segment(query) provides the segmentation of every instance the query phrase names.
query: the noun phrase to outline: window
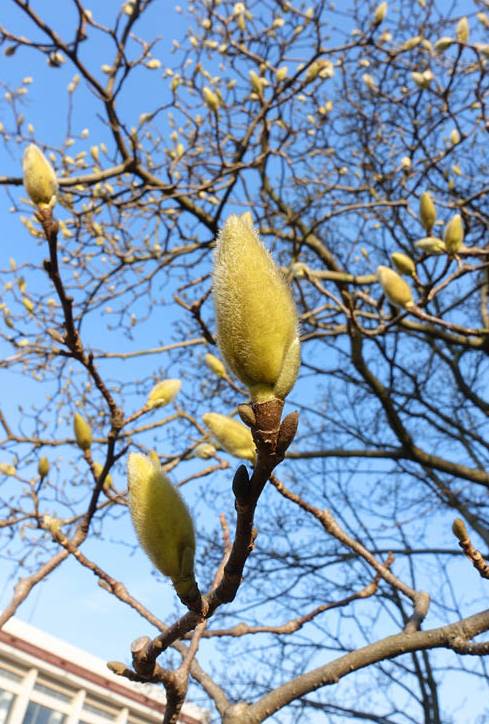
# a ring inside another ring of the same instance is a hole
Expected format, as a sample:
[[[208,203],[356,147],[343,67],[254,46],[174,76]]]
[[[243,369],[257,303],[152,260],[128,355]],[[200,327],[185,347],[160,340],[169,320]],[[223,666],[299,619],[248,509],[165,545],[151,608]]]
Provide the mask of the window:
[[[4,724],[7,720],[11,706],[15,697],[12,693],[0,689],[0,724]]]
[[[45,694],[49,696],[60,700],[67,703],[71,701],[72,695],[71,696],[59,690],[46,685],[42,683],[35,683],[34,690]]]
[[[31,701],[28,706],[23,722],[23,724],[64,724],[66,717],[61,713]]]

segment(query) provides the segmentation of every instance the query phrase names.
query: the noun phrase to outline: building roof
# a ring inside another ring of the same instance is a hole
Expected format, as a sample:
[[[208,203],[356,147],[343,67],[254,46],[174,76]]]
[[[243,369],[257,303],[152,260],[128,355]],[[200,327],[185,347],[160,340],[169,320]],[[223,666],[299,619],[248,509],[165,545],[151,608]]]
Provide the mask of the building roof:
[[[151,710],[155,713],[163,713],[166,699],[163,689],[157,685],[136,683],[112,673],[107,667],[105,661],[83,650],[16,618],[11,618],[0,631],[0,653],[15,661],[29,666],[38,668],[56,677],[62,676],[64,681],[77,688],[87,688],[120,706],[123,699],[126,699],[125,706],[129,703],[137,709]],[[191,704],[185,704],[178,720],[184,724],[196,724],[207,720],[205,711]]]

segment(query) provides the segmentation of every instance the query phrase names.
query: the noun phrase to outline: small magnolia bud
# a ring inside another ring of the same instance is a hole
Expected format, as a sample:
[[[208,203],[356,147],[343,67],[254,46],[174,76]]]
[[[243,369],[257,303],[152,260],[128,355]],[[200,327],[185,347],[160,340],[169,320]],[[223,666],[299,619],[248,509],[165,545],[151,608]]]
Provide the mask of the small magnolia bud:
[[[455,42],[454,39],[447,36],[443,36],[436,41],[434,45],[434,49],[436,53],[442,53],[447,49]]]
[[[411,290],[407,282],[403,279],[393,270],[388,267],[382,266],[377,267],[377,278],[383,289],[386,296],[392,304],[399,307],[408,308],[413,305]]]
[[[204,101],[210,110],[217,112],[220,106],[220,101],[218,95],[207,86],[203,88],[202,94]]]
[[[11,464],[7,463],[0,462],[0,474],[7,476],[15,476],[17,472],[15,466]]]
[[[446,249],[449,255],[457,254],[464,240],[464,227],[460,214],[455,214],[447,225],[444,234],[444,240]]]
[[[202,418],[205,424],[210,430],[223,448],[229,453],[236,457],[246,459],[254,462],[256,455],[255,445],[250,430],[238,421],[224,415],[216,413],[205,413]]]
[[[98,462],[94,462],[93,466],[97,478],[100,478],[104,466]],[[109,489],[112,485],[112,477],[110,473],[108,473],[105,478],[103,485],[104,490]]]
[[[374,79],[370,74],[366,73],[362,75],[362,80],[368,88],[369,90],[373,92],[377,92],[378,91],[378,87]]]
[[[146,456],[136,452],[129,455],[128,469],[129,509],[137,536],[142,547],[157,569],[172,580],[179,593],[184,594],[185,585],[191,586],[194,581],[194,564],[195,538],[193,522],[189,512],[179,493],[162,472],[160,465],[152,461]]]
[[[423,252],[429,254],[441,254],[446,252],[445,244],[443,240],[436,237],[429,236],[419,240],[414,243],[415,247],[419,249]]]
[[[423,39],[422,36],[418,35],[407,39],[402,46],[402,50],[404,51],[408,51],[416,47],[421,43]]]
[[[56,195],[58,187],[55,173],[53,168],[40,149],[34,144],[30,144],[25,150],[23,158],[23,178],[25,188],[29,196],[34,203],[40,205],[53,206],[56,200]]]
[[[420,200],[419,213],[421,222],[426,231],[430,234],[436,220],[436,209],[432,198],[430,192],[425,192],[421,195]]]
[[[90,425],[86,421],[79,413],[75,413],[73,423],[75,437],[77,445],[83,450],[85,451],[90,449],[92,442],[92,431]]]
[[[156,384],[149,393],[146,404],[151,407],[159,407],[167,404],[173,400],[181,389],[181,381],[178,379],[167,379]]]
[[[378,5],[374,13],[373,22],[374,26],[380,25],[383,21],[387,13],[388,7],[388,2],[383,2]]]
[[[414,81],[420,88],[424,89],[428,88],[430,84],[433,79],[433,73],[429,70],[427,70],[422,73],[417,72],[413,72],[411,75]]]
[[[401,159],[400,165],[400,169],[406,172],[410,170],[412,165],[411,159],[406,156]]]
[[[38,473],[41,478],[45,478],[48,474],[49,473],[50,465],[48,458],[43,456],[39,459],[38,464]]]
[[[457,129],[453,129],[450,134],[450,140],[453,145],[457,145],[460,141],[461,139],[459,131]]]
[[[226,370],[222,361],[212,354],[206,354],[204,359],[206,364],[209,369],[219,377],[226,378]]]
[[[467,540],[469,536],[464,522],[461,518],[456,518],[453,522],[452,526],[452,530],[454,534],[460,542]]]
[[[288,68],[287,66],[283,66],[279,68],[278,68],[275,74],[277,81],[280,82],[284,80],[287,76],[288,72]]]
[[[462,17],[457,24],[456,29],[456,38],[459,43],[464,43],[464,44],[468,42],[469,38],[470,31],[469,24],[467,17]]]
[[[255,71],[251,70],[250,69],[249,74],[250,82],[253,90],[260,96],[263,92],[264,88],[268,85],[268,81],[264,78],[259,76]]]
[[[397,271],[401,274],[411,276],[415,275],[416,271],[416,266],[414,261],[407,255],[400,252],[395,252],[391,254],[391,258]]]
[[[212,444],[206,443],[200,443],[193,449],[193,456],[204,459],[208,459],[213,457],[216,453],[216,448]]]
[[[284,398],[292,388],[296,379],[300,362],[300,348],[297,332],[297,314],[290,290],[281,273],[262,244],[249,218],[232,215],[226,222],[218,238],[213,279],[213,287],[219,348],[228,366],[249,389],[253,399],[259,403],[277,397]]]

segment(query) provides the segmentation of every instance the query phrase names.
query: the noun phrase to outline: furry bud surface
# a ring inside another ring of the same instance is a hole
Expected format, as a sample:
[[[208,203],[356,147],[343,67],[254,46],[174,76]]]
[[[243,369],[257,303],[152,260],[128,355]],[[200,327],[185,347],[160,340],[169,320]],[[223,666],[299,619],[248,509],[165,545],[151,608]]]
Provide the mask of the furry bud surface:
[[[90,449],[92,442],[92,430],[89,424],[79,413],[75,413],[73,421],[73,425],[76,442],[80,449],[85,451]]]
[[[140,544],[157,569],[172,580],[179,592],[183,593],[187,583],[190,588],[194,581],[195,534],[192,518],[180,494],[163,473],[160,465],[143,454],[131,453],[128,460],[128,474],[129,508],[133,524]]]
[[[206,354],[204,359],[205,363],[210,370],[219,377],[226,378],[226,372],[225,367],[221,360],[209,352],[208,354]]]
[[[248,213],[240,217],[235,214],[229,217],[218,237],[213,278],[214,301],[216,313],[218,343],[222,354],[228,366],[249,389],[254,402],[263,402],[277,397],[284,399],[295,383],[300,362],[300,346],[298,336],[296,308],[289,288],[282,274],[261,242]]]
[[[204,422],[216,439],[225,450],[236,457],[249,460],[255,462],[256,452],[255,446],[251,432],[245,425],[225,415],[214,413],[205,413],[202,418]]]
[[[444,234],[444,241],[447,252],[451,255],[455,254],[459,251],[464,239],[464,227],[460,214],[456,214],[451,219],[447,225]]]
[[[429,236],[421,239],[415,242],[415,247],[419,249],[423,252],[429,254],[441,254],[446,252],[445,244],[443,240],[436,237]]]
[[[53,168],[40,149],[35,144],[31,144],[24,150],[23,163],[23,175],[24,185],[27,192],[33,203],[40,205],[51,206],[55,203],[58,186],[55,173]]]
[[[413,306],[412,294],[409,286],[406,281],[393,270],[388,267],[383,266],[379,266],[377,270],[377,278],[383,289],[386,296],[392,304],[399,307],[406,308]]]
[[[407,255],[400,252],[395,252],[391,254],[391,258],[393,263],[396,268],[397,272],[404,275],[411,276],[415,275],[416,271],[416,266],[414,261]]]
[[[181,381],[178,379],[167,379],[156,384],[149,393],[146,404],[151,407],[157,407],[166,405],[173,400],[181,389]]]
[[[420,198],[419,213],[421,222],[428,234],[430,234],[436,220],[436,208],[431,195],[429,192],[424,192]]]

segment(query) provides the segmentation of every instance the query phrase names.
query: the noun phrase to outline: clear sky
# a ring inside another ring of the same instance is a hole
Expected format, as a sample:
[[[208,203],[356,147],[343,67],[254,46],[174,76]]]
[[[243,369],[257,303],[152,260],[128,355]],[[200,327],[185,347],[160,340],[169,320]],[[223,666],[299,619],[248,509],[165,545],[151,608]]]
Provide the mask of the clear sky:
[[[91,573],[69,558],[47,581],[38,586],[19,610],[19,617],[105,659],[129,661],[129,643],[137,636],[154,633],[138,615],[97,586]],[[68,135],[79,136],[84,128],[90,128],[90,137],[85,140],[79,138],[74,149],[78,151],[105,140],[107,129],[95,116],[93,98],[81,87],[71,129],[66,126],[66,88],[73,76],[73,70],[66,65],[55,71],[49,69],[39,55],[23,51],[23,61],[2,58],[2,88],[18,87],[26,76],[34,78],[23,101],[26,123],[33,123],[38,141],[60,147]],[[141,552],[133,550],[134,534],[126,516],[119,519],[112,529],[112,537],[124,545],[103,545],[96,539],[87,542],[83,549],[89,557],[95,558],[116,578],[125,582],[132,593],[163,619],[175,610],[175,597],[168,583],[151,573],[151,566]],[[2,234],[0,268],[6,268],[10,255],[20,262],[42,259],[43,247],[35,242],[11,211],[12,197],[18,200],[23,194],[22,188],[0,193],[0,214],[2,218]],[[170,60],[172,40],[180,38],[186,30],[186,21],[170,1],[156,2],[138,32],[150,38],[161,34],[161,40],[152,53],[164,63]],[[141,73],[122,102],[128,124],[135,123],[158,91],[156,80],[150,73]],[[14,414],[21,395],[37,395],[37,386],[2,370],[2,407]],[[37,2],[61,35],[71,26],[69,13],[64,10],[72,4],[57,2]],[[470,707],[482,708],[484,700],[477,682],[466,683],[465,701],[472,696],[472,702],[461,709],[456,724],[474,724],[474,714]],[[12,3],[3,1],[1,23],[29,36],[30,29]],[[8,562],[2,561],[0,573],[0,609],[10,600],[16,569]],[[21,147],[15,157],[0,148],[0,175],[20,175]],[[93,11],[99,21],[110,18],[121,4],[116,0],[93,3]],[[105,46],[90,44],[90,66],[99,73],[102,63],[110,63]],[[9,108],[0,102],[0,122],[8,122]],[[103,331],[94,329],[92,339],[102,341]],[[124,367],[128,379],[139,369]],[[160,330],[155,333],[155,345],[163,340]],[[465,566],[459,574],[462,581],[468,573]],[[459,0],[460,12],[470,3]],[[147,359],[134,365],[148,365]],[[199,513],[206,515],[202,506]]]

